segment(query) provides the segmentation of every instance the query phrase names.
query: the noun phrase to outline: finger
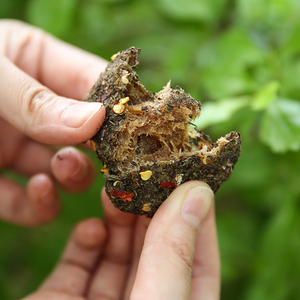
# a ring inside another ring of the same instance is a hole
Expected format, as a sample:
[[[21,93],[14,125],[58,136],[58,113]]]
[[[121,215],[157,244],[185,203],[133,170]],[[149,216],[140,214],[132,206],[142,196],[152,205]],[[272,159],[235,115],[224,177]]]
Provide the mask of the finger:
[[[21,149],[18,149],[17,153],[14,157],[12,163],[10,167],[19,173],[24,174],[28,176],[31,176],[37,173],[44,173],[51,174],[50,165],[50,161],[53,156],[55,152],[54,150],[46,146],[31,140],[27,140],[26,142],[21,145]]]
[[[39,174],[32,177],[28,183],[26,189],[25,189],[14,182],[6,178],[0,177],[0,188],[1,192],[0,211],[0,218],[20,225],[31,226],[43,224],[53,220],[57,215],[60,209],[60,203],[53,183],[47,175],[43,174]]]
[[[131,299],[189,299],[191,290],[192,265],[196,238],[200,225],[208,211],[213,199],[213,193],[207,185],[201,182],[192,181],[179,186],[168,198],[161,206],[155,214],[150,224],[147,232],[134,286],[131,295]]]
[[[130,299],[130,296],[134,282],[136,278],[136,275],[140,258],[144,243],[144,240],[151,218],[150,218],[143,216],[139,216],[136,225],[134,234],[133,251],[132,259],[130,268],[129,273],[127,277],[126,288],[124,294],[124,299]]]
[[[40,291],[45,291],[49,290],[62,292],[76,296],[76,295],[80,296],[84,295],[96,262],[102,250],[106,237],[106,231],[103,223],[98,219],[90,219],[81,222],[77,225],[72,234],[60,261],[54,271],[42,286],[41,285]]]
[[[191,300],[206,299],[220,299],[220,259],[219,255],[215,216],[214,206],[213,204],[201,225],[196,242],[195,251],[192,274],[192,283]]]
[[[37,141],[48,144],[65,145],[71,145],[85,142],[94,136],[101,126],[103,122],[105,114],[105,109],[103,105],[95,102],[91,103],[82,102],[71,99],[60,97],[34,79],[30,77],[8,60],[6,57],[0,56],[0,88],[1,92],[0,105],[0,116],[26,135]]]
[[[102,194],[102,200],[104,209],[107,228],[109,236],[103,256],[98,268],[95,273],[94,279],[91,283],[90,290],[88,295],[92,300],[103,299],[120,299],[124,291],[129,266],[131,261],[132,251],[132,246],[134,226],[136,220],[136,216],[122,212],[113,206],[103,189]]]
[[[91,160],[80,151],[73,147],[68,147],[59,150],[53,157],[51,161],[51,166],[52,172],[61,185],[68,190],[74,192],[80,192],[85,190],[92,184],[96,174],[95,167]]]
[[[52,148],[41,144],[29,139],[22,134],[17,130],[2,119],[0,117],[0,168],[6,168],[13,169],[17,172],[23,174],[27,176],[31,176],[37,173],[43,173],[50,174],[50,161],[55,152]]]
[[[79,296],[76,296],[64,293],[65,292],[49,291],[40,291],[42,292],[37,292],[33,294],[21,299],[22,300],[85,300],[87,299]]]
[[[8,160],[9,165],[8,166],[18,172],[27,176],[31,176],[37,173],[45,173],[51,175],[50,162],[55,152],[54,149],[41,144],[29,139],[25,139],[24,143],[20,144],[20,148],[16,150],[17,154],[12,156],[10,161]]]
[[[107,62],[99,57],[61,41],[50,35],[40,29],[19,21],[11,20],[2,20],[0,23],[0,51],[16,65],[28,74],[60,95],[81,100],[82,100],[106,66]]]

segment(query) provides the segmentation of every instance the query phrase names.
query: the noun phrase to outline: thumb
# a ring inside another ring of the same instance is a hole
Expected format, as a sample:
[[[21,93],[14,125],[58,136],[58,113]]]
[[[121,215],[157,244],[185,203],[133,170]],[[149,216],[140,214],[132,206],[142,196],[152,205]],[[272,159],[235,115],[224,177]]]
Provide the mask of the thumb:
[[[208,185],[202,182],[195,181],[191,181],[182,185],[175,190],[161,206],[155,214],[150,224],[145,238],[144,247],[142,252],[134,286],[132,292],[131,299],[190,299],[191,285],[192,268],[196,237],[201,223],[205,217],[212,203],[214,196],[213,192]]]
[[[0,56],[0,116],[29,137],[43,143],[59,145],[69,145],[82,143],[93,137],[102,125],[105,115],[105,107],[100,103],[88,103],[58,96],[53,92],[25,73],[17,67],[4,56]]]

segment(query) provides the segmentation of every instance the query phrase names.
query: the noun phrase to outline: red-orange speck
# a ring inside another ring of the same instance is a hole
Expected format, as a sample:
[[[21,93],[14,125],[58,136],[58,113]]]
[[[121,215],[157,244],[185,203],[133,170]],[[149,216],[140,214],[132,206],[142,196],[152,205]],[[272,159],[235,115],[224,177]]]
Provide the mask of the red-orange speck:
[[[160,184],[160,188],[166,188],[171,189],[169,188],[174,188],[178,185],[174,182],[163,182]]]
[[[132,199],[134,195],[134,193],[128,193],[124,191],[111,190],[110,192],[109,190],[110,195],[120,198],[125,201],[132,201]]]

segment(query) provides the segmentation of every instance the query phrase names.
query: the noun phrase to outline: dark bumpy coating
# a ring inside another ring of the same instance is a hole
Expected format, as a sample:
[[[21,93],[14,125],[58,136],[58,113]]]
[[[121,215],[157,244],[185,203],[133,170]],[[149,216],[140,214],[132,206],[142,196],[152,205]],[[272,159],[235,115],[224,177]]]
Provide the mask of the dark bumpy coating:
[[[106,191],[114,205],[123,211],[143,215],[152,216],[162,203],[177,186],[189,180],[201,180],[209,184],[213,191],[217,191],[222,183],[228,179],[240,154],[241,143],[239,133],[232,132],[212,143],[209,137],[195,127],[191,121],[200,115],[201,103],[187,94],[179,87],[174,88],[169,84],[160,92],[156,94],[150,93],[140,82],[135,70],[139,62],[140,49],[132,47],[113,56],[112,60],[86,97],[84,101],[97,101],[103,103],[106,108],[106,118],[101,129],[91,140],[93,147],[104,166],[101,170],[106,178]]]

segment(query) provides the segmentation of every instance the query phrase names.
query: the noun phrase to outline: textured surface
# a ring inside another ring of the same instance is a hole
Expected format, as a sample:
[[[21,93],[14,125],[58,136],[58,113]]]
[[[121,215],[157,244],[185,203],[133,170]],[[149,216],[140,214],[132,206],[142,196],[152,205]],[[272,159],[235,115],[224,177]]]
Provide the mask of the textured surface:
[[[210,138],[193,126],[192,121],[200,115],[201,103],[187,94],[179,87],[174,88],[169,84],[158,94],[149,93],[139,80],[134,68],[138,65],[140,49],[132,47],[113,56],[112,60],[88,94],[85,100],[102,102],[106,108],[106,119],[102,127],[91,141],[99,159],[104,163],[103,173],[106,178],[106,191],[115,206],[123,211],[151,216],[174,189],[185,181],[194,180],[201,180],[207,182],[215,192],[219,189],[221,184],[228,179],[240,154],[240,135],[234,131],[219,139],[216,143],[212,143]]]

